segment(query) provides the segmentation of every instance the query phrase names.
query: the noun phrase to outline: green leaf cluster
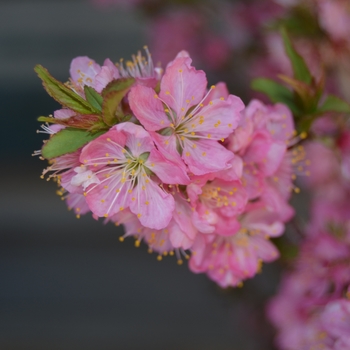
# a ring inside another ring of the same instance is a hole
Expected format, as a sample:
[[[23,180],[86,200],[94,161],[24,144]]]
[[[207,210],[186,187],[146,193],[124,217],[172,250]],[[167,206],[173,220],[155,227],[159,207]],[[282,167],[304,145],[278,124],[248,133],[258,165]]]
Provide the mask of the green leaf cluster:
[[[68,85],[64,84],[53,77],[50,74],[43,66],[37,65],[34,69],[42,81],[44,87],[48,94],[52,97],[64,107],[73,110],[76,114],[66,119],[58,119],[51,117],[39,116],[38,121],[63,125],[67,127],[60,131],[47,140],[42,149],[42,154],[44,158],[51,159],[64,154],[71,153],[83,146],[98,136],[109,130],[110,127],[118,123],[126,121],[132,117],[128,114],[124,115],[123,104],[123,99],[135,82],[134,78],[115,79],[106,86],[100,94],[93,88],[89,86],[84,86],[85,100]]]
[[[350,113],[350,105],[338,97],[329,94],[322,103],[324,91],[324,73],[318,81],[313,77],[304,59],[296,50],[285,28],[281,28],[281,34],[284,45],[285,51],[291,63],[293,71],[293,77],[282,75],[277,76],[285,85],[270,79],[260,78],[253,80],[251,87],[257,91],[266,94],[273,103],[284,103],[290,108],[294,116],[297,128],[299,132],[308,132],[314,120],[320,116],[327,112],[340,113]]]

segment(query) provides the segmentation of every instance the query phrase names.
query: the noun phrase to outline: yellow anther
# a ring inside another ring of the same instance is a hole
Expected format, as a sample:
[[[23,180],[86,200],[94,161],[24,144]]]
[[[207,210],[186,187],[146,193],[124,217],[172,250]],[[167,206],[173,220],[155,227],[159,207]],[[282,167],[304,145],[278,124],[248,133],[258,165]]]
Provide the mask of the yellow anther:
[[[182,73],[184,71],[181,69],[179,69],[179,72]]]
[[[190,155],[190,153],[188,152],[186,152],[186,156],[189,157]]]
[[[141,241],[140,240],[136,240],[134,244],[136,248],[137,247],[141,247],[140,246]]]
[[[294,190],[294,192],[298,194],[299,192],[300,194],[300,189],[297,187],[295,187]]]
[[[205,157],[206,156],[206,152],[203,152],[202,155],[203,156]]]
[[[215,89],[215,87],[217,86],[213,85],[212,84],[211,89]]]
[[[122,242],[124,241],[124,237],[120,236],[122,237],[119,237],[119,241]]]
[[[107,138],[107,141],[110,142],[112,140],[109,138]]]
[[[121,206],[119,209],[121,211],[125,210],[123,209],[125,208]]]
[[[149,201],[146,201],[145,204],[148,205],[149,205]]]
[[[162,260],[162,256],[160,255],[158,255],[157,258],[158,261],[161,261]]]
[[[210,138],[211,138],[211,134],[207,134],[207,137]]]
[[[109,153],[106,153],[105,156],[108,157],[109,157]]]
[[[171,93],[168,91],[166,91],[166,95],[169,95]]]
[[[103,217],[106,217],[107,219],[108,215],[107,213],[103,215],[105,216]]]
[[[137,199],[134,197],[133,196],[132,201],[135,201]]]
[[[193,144],[192,147],[193,148],[195,149],[197,146],[196,144]]]
[[[231,122],[229,125],[228,123],[228,127],[231,128],[232,126]]]
[[[103,199],[101,199],[101,203],[104,203],[106,201]]]
[[[307,133],[306,132],[302,132],[300,135],[300,138],[303,139],[307,138]]]
[[[138,219],[139,218],[142,216],[139,212],[137,215]]]
[[[179,259],[177,262],[178,265],[182,265],[183,264],[183,260]]]

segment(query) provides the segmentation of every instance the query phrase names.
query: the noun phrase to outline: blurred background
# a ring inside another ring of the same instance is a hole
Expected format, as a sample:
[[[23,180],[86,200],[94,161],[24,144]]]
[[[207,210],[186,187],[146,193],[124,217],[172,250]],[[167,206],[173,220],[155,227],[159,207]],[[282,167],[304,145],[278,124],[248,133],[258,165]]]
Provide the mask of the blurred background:
[[[77,220],[55,193],[56,185],[39,178],[46,163],[31,155],[33,151],[41,148],[43,136],[36,134],[39,124],[35,119],[41,115],[48,115],[58,108],[58,104],[46,94],[32,68],[39,63],[48,69],[53,76],[62,81],[68,80],[70,62],[75,56],[86,55],[101,63],[108,57],[115,61],[123,57],[127,59],[146,44],[147,21],[140,15],[127,9],[99,7],[88,1],[78,0],[9,0],[0,2],[0,89],[1,141],[0,251],[0,349],[211,349],[254,350],[273,349],[272,343],[273,331],[264,319],[264,303],[275,291],[279,275],[278,264],[265,265],[262,274],[246,282],[242,289],[222,290],[205,276],[190,273],[186,265],[178,266],[175,258],[169,257],[158,263],[155,254],[148,254],[145,245],[135,249],[132,239],[127,239],[123,244],[118,241],[122,229],[98,222],[87,216]]]

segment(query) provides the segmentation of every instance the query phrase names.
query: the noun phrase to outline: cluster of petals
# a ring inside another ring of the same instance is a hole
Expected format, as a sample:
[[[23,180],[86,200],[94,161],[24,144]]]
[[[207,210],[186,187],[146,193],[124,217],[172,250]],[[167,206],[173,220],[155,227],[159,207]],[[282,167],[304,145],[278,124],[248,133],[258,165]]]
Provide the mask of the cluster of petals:
[[[344,350],[349,348],[350,342],[350,251],[349,230],[343,238],[335,237],[327,232],[320,233],[304,242],[302,246],[300,255],[295,263],[294,270],[284,277],[278,294],[273,298],[268,307],[269,318],[278,330],[276,341],[280,349],[287,350],[307,349]]]
[[[323,139],[308,142],[305,147],[306,154],[310,161],[310,176],[305,179],[305,184],[311,192],[311,210],[310,221],[305,232],[307,237],[300,247],[300,253],[295,262],[293,271],[283,278],[279,293],[274,297],[269,306],[268,311],[270,319],[278,330],[277,343],[282,350],[313,349],[329,349],[344,350],[350,348],[350,207],[349,203],[350,193],[350,179],[348,175],[348,160],[350,155],[349,130],[341,126],[334,135],[325,136],[324,132],[329,133],[330,128],[323,129]]]
[[[57,177],[68,204],[78,216],[91,211],[92,216],[126,226],[124,237],[133,236],[138,246],[142,240],[159,257],[176,254],[180,263],[183,256],[189,259],[189,268],[196,273],[205,273],[222,287],[241,285],[244,279],[252,277],[261,270],[262,263],[272,261],[279,256],[278,250],[269,239],[282,235],[285,223],[295,214],[288,203],[293,185],[293,157],[288,149],[295,132],[291,112],[283,105],[268,106],[257,100],[252,101],[246,109],[239,97],[229,94],[224,82],[208,88],[205,72],[194,69],[189,53],[182,51],[167,66],[163,75],[156,71],[149,60],[147,67],[141,58],[134,57],[134,65],[114,65],[107,59],[102,67],[88,57],[80,57],[73,60],[71,67],[71,87],[84,98],[84,85],[92,86],[99,93],[112,80],[131,76],[137,79],[125,99],[134,118],[130,121],[117,124],[72,154],[66,154],[55,159],[47,170]],[[68,109],[55,111],[54,118],[69,118],[73,112]],[[64,126],[52,125],[49,133],[53,134]]]

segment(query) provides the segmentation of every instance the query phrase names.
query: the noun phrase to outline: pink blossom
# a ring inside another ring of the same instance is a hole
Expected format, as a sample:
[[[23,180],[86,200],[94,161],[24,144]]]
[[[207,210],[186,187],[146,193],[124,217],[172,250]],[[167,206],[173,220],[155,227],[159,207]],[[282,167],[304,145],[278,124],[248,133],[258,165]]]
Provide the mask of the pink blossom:
[[[100,217],[111,216],[129,207],[131,212],[136,214],[142,225],[149,228],[162,229],[170,223],[174,208],[174,198],[158,185],[161,181],[169,184],[186,184],[188,180],[186,174],[175,168],[171,162],[165,159],[155,147],[149,135],[143,128],[132,123],[122,123],[113,127],[106,133],[91,142],[83,148],[80,158],[81,163],[97,176],[96,183],[88,186],[85,193],[88,204],[93,213]],[[85,172],[79,175],[85,177]]]
[[[244,216],[240,218],[240,222],[236,222],[236,231],[231,231],[231,235],[225,234],[220,234],[221,230],[226,226],[231,224],[231,230],[234,224],[228,220],[221,221],[224,225],[218,225],[214,235],[198,235],[195,243],[192,249],[193,252],[190,261],[190,268],[194,273],[206,272],[210,278],[223,287],[233,286],[237,286],[241,285],[244,279],[252,277],[261,270],[262,262],[269,262],[275,260],[279,255],[278,251],[274,245],[266,239],[271,235],[280,235],[283,231],[283,224],[274,221],[273,215],[270,216],[268,212],[259,209],[248,212]]]
[[[151,134],[158,147],[170,159],[185,163],[193,174],[200,175],[221,170],[229,167],[228,163],[233,157],[232,153],[226,150],[218,141],[223,140],[234,130],[238,123],[240,116],[240,112],[244,106],[242,102],[238,97],[231,95],[226,99],[216,99],[204,105],[207,80],[204,72],[195,70],[191,65],[191,59],[184,53],[180,53],[176,59],[169,64],[161,81],[161,88],[158,96],[153,89],[142,86],[136,86],[131,89],[129,96],[130,106],[135,115]]]
[[[116,66],[108,59],[106,59],[102,67],[89,57],[85,56],[81,56],[76,58],[72,60],[70,68],[70,74],[72,81],[73,86],[80,95],[85,96],[83,90],[85,85],[90,86],[96,89],[96,91],[101,92],[106,85],[111,81],[120,77],[119,72]]]

